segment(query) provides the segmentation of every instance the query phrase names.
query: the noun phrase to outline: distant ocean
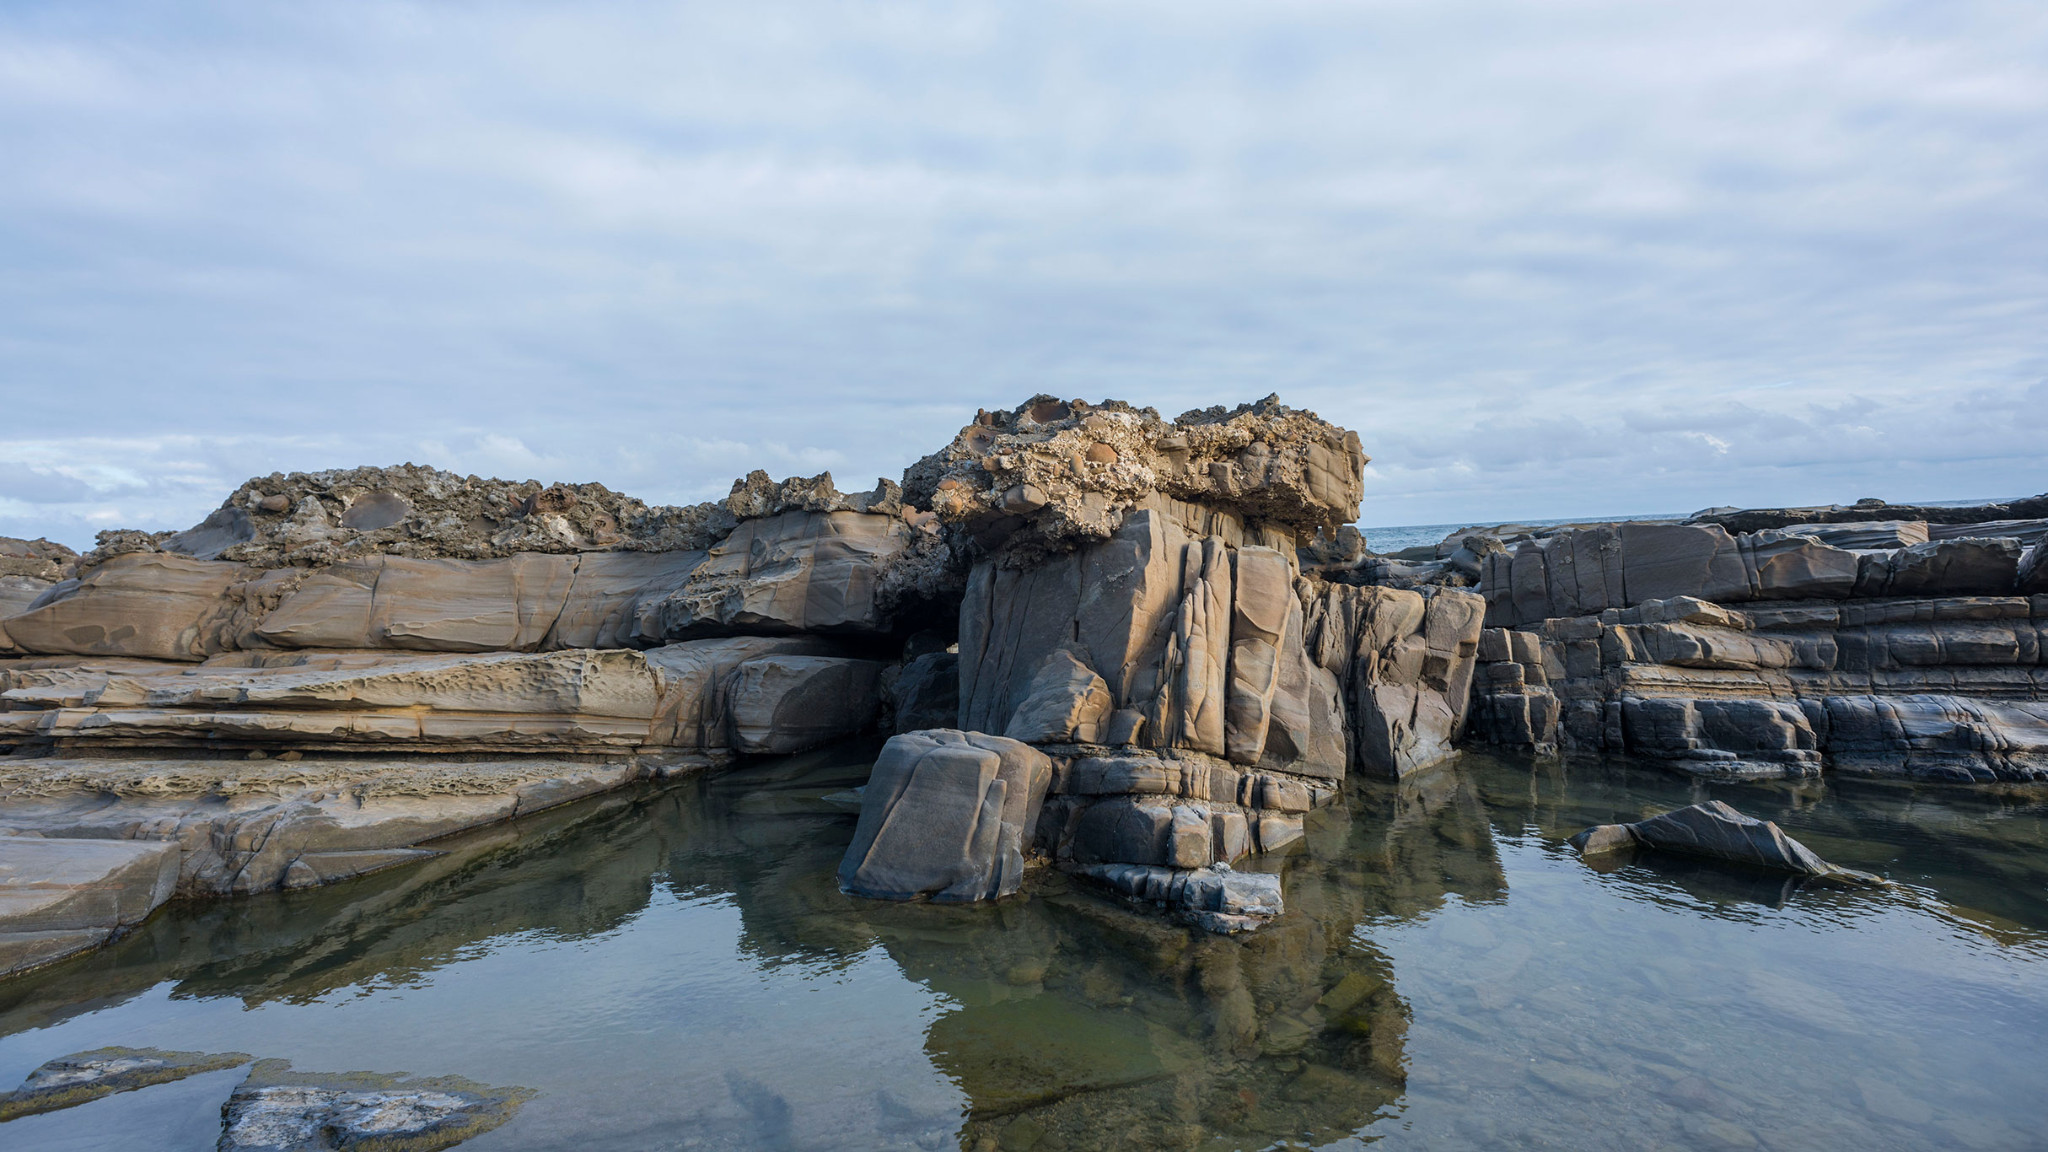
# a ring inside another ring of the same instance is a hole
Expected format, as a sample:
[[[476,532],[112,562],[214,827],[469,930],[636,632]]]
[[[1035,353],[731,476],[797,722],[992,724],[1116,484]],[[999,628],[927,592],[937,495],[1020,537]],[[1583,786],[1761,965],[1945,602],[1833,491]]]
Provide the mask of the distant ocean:
[[[1386,554],[1421,545],[1435,545],[1453,532],[1463,528],[1490,525],[1484,522],[1467,521],[1460,523],[1368,527],[1360,527],[1370,551]],[[1510,521],[1516,524],[1540,526],[1574,523],[1603,523],[1633,520],[1644,521],[1673,521],[1689,519],[1692,513],[1654,513],[1630,515],[1586,516]],[[1959,507],[2008,502],[2019,497],[1909,502],[1924,507]]]
[[[1368,548],[1375,553],[1386,554],[1424,545],[1435,545],[1453,532],[1463,528],[1490,525],[1474,522],[1420,525],[1361,527]],[[1657,513],[1633,515],[1569,517],[1551,519],[1518,520],[1511,523],[1538,526],[1586,522],[1613,522],[1627,520],[1667,521],[1687,519],[1690,514]]]

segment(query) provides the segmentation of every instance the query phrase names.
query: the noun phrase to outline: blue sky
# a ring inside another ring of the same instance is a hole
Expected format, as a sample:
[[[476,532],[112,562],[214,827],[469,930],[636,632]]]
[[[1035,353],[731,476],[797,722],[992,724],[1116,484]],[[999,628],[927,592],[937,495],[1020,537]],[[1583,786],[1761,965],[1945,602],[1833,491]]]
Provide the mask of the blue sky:
[[[0,531],[87,545],[98,528],[188,526],[248,475],[403,460],[510,478],[597,480],[657,503],[711,499],[753,466],[864,487],[945,441],[981,407],[1008,406],[1039,390],[1182,409],[1279,395],[1359,431],[1371,455],[1366,525],[1685,510],[1709,505],[2019,495],[2048,487],[2048,6],[2036,2],[1810,3],[1097,3],[397,4],[13,3],[0,14]]]

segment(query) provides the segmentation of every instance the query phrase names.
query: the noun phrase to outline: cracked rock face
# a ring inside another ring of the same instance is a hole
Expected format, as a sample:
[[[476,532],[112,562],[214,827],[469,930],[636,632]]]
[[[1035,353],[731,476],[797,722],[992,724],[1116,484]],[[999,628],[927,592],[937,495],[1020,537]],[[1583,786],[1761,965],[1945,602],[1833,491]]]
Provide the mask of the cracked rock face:
[[[987,544],[999,543],[1015,566],[1027,566],[1042,554],[1112,537],[1127,515],[1153,496],[1199,504],[1307,536],[1355,520],[1366,460],[1356,434],[1330,425],[1312,413],[1288,409],[1274,397],[1247,406],[1190,411],[1169,423],[1155,411],[1112,400],[1094,404],[1041,395],[1007,412],[983,412],[944,448],[913,465],[905,474],[904,500]]]

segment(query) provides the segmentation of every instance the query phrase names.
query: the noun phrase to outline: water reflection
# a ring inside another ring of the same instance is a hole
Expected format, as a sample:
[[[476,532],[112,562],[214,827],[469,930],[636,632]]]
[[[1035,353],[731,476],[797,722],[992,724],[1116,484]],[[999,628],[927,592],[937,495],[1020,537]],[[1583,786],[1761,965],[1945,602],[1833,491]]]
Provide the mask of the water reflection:
[[[0,1077],[109,1041],[290,1053],[309,1067],[404,1066],[542,1089],[520,1118],[464,1148],[871,1147],[992,1149],[1251,1148],[1352,1139],[1424,1146],[1629,1145],[1585,1134],[1641,1126],[1681,1145],[1821,1147],[1771,1134],[1786,1077],[1827,1061],[1844,1086],[1810,1111],[1847,1131],[1894,1102],[1857,1082],[1905,1077],[1910,1101],[2007,1084],[2020,1072],[1944,1066],[1945,1029],[2040,1063],[2048,1021],[2038,979],[2048,930],[2048,808],[2037,798],[1849,783],[1710,785],[1620,763],[1534,764],[1477,756],[1402,783],[1354,781],[1344,804],[1314,815],[1292,854],[1259,865],[1284,872],[1289,912],[1252,937],[1211,938],[1046,874],[1000,906],[942,907],[852,901],[833,880],[873,748],[851,747],[589,802],[454,842],[445,857],[326,889],[180,907],[104,953],[0,985]],[[1600,874],[1562,845],[1573,832],[1712,798],[1776,821],[1822,855],[1902,882],[1886,894],[1797,888],[1783,880],[1644,853]],[[2040,1108],[2015,1089],[1961,1122],[1934,1105],[1874,1148],[1968,1135],[1997,1148]],[[0,1128],[0,1144],[29,1148],[67,1122]],[[1862,997],[1884,995],[1880,1029],[1913,1039],[1870,1044]],[[1963,954],[1929,936],[1930,926],[1977,943]],[[1913,984],[1935,970],[1952,977],[1939,995]],[[149,1089],[125,1105],[147,1132]]]

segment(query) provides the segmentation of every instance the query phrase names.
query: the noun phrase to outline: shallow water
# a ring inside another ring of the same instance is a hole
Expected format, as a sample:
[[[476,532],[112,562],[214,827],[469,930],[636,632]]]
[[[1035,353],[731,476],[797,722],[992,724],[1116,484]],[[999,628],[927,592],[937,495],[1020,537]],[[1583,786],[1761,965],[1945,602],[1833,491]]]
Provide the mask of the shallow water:
[[[469,838],[442,859],[322,890],[176,907],[109,951],[0,985],[0,1086],[50,1058],[104,1045],[245,1051],[313,1071],[416,1072],[540,1090],[515,1120],[463,1149],[833,1148],[1260,1148],[1288,1144],[1414,1148],[2040,1148],[2048,1117],[2048,799],[1848,782],[1705,785],[1626,764],[1539,765],[1476,754],[1402,785],[1354,782],[1344,804],[1312,816],[1308,840],[1284,860],[1289,914],[1251,938],[1206,938],[1043,874],[1023,898],[977,909],[878,904],[842,897],[832,880],[873,748],[863,745],[583,804]],[[1591,823],[1630,819],[1710,797],[1775,820],[1827,858],[1899,881],[1884,892],[1804,887],[1679,859],[1639,857],[1603,873],[1576,859],[1562,839]],[[212,1148],[221,1104],[243,1073],[230,1070],[0,1125],[5,1149]]]

